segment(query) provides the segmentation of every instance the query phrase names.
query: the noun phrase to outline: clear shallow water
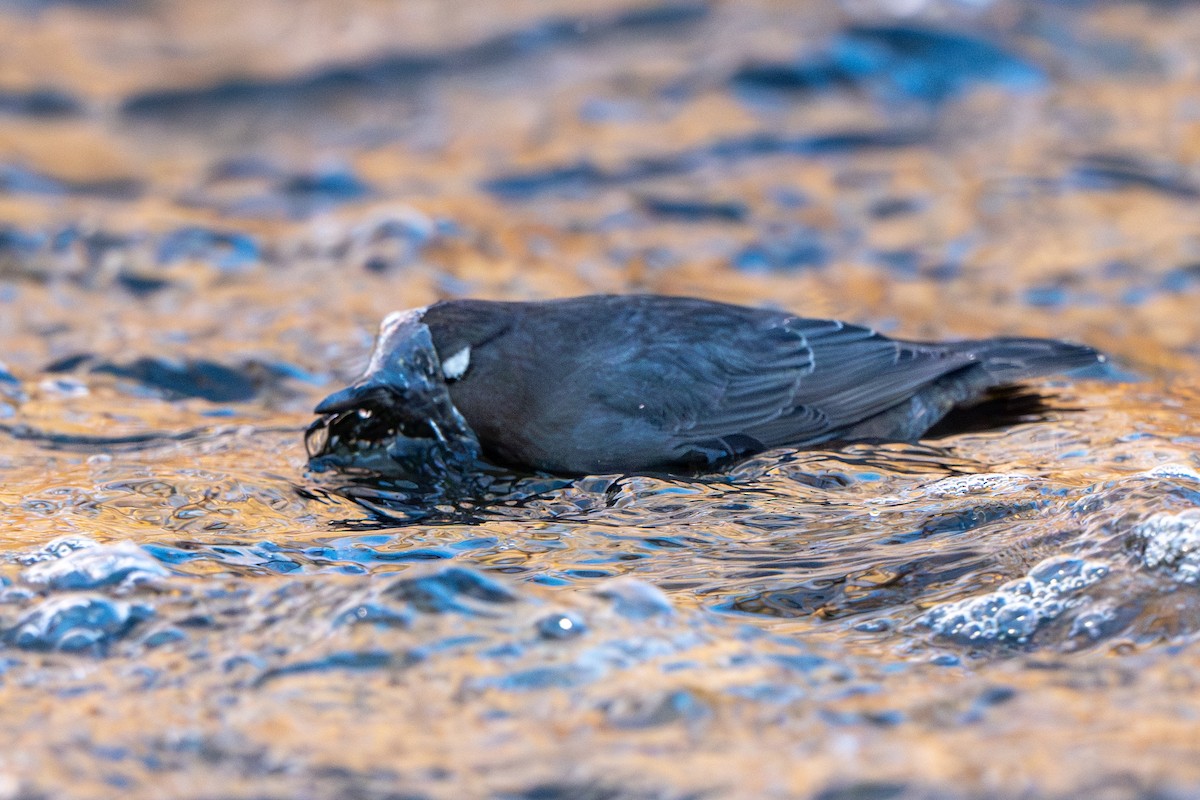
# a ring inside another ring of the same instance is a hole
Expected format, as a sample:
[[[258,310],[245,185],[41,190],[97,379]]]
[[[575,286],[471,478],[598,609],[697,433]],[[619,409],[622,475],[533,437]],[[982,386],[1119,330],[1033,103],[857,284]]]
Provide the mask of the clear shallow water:
[[[23,3],[0,11],[0,427],[0,792],[11,796],[346,797],[1191,797],[1200,783],[1197,633],[1200,605],[1200,376],[1197,365],[1200,234],[1196,52],[1200,13],[1185,5],[933,5],[910,18],[883,4],[510,4],[244,4],[230,4]],[[713,477],[596,476],[436,522],[382,520],[306,471],[302,434],[316,400],[358,372],[380,317],[445,296],[537,297],[629,290],[687,293],[850,319],[916,339],[1023,333],[1078,339],[1105,348],[1137,382],[1045,383],[1046,420],[904,445],[764,454]]]

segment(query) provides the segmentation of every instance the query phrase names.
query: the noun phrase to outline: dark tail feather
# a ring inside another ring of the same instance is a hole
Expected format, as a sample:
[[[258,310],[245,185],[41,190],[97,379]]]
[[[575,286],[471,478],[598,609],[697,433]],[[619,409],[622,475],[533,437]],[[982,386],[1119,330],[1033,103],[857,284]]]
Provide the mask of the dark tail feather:
[[[960,343],[956,348],[973,353],[986,374],[990,376],[992,385],[1001,385],[1061,373],[1106,362],[1106,356],[1091,347],[1046,339],[1006,337]]]
[[[987,432],[1003,430],[1019,424],[1046,420],[1051,413],[1075,412],[1080,409],[1051,404],[1045,396],[1022,386],[1009,384],[988,389],[978,400],[951,409],[947,415],[924,434],[922,438],[934,440],[963,434]]]

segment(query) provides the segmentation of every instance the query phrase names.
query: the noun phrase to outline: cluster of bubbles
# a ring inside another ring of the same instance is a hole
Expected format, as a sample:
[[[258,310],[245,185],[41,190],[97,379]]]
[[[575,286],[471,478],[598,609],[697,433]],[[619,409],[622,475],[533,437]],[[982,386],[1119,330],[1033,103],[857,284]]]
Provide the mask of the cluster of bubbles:
[[[1200,584],[1200,509],[1189,509],[1178,513],[1164,512],[1156,513],[1135,526],[1132,533],[1142,547],[1141,560],[1144,566],[1151,569],[1169,569],[1172,579],[1180,583],[1191,584]]]
[[[964,644],[1027,643],[1042,625],[1057,618],[1081,601],[1075,595],[1109,574],[1109,566],[1101,562],[1073,557],[1056,557],[1041,562],[1024,577],[1005,583],[992,592],[935,607],[917,620],[936,634]]]

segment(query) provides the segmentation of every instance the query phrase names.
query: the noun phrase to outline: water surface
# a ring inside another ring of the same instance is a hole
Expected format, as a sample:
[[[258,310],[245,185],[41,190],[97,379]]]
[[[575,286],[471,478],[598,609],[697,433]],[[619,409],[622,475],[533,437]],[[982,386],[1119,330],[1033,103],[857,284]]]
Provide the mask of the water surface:
[[[0,794],[16,797],[678,798],[1191,797],[1200,785],[1200,319],[1199,8],[1178,3],[587,3],[69,2],[30,0],[0,6],[0,709]],[[905,444],[763,454],[715,476],[611,476],[529,485],[503,503],[412,520],[306,472],[303,434],[315,402],[359,373],[381,317],[445,297],[539,298],[625,290],[688,294],[846,319],[912,339],[1036,334],[1089,342],[1114,356],[1109,373],[1041,383],[1043,418]]]

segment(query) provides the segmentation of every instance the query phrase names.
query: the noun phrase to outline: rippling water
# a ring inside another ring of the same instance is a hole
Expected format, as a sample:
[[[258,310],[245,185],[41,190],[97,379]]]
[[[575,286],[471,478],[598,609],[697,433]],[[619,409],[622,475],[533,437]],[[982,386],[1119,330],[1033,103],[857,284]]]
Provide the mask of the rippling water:
[[[693,798],[1193,797],[1200,788],[1200,314],[1200,61],[1200,9],[1185,3],[816,3],[426,2],[21,0],[0,9],[0,797]],[[306,470],[303,434],[316,401],[357,374],[383,315],[444,297],[540,298],[607,290],[690,294],[848,319],[912,339],[1034,334],[1085,341],[1109,351],[1117,366],[1104,376],[1039,384],[1042,418],[910,444],[764,454],[711,477],[616,476],[526,481],[488,503],[399,514],[379,487],[347,488]]]

